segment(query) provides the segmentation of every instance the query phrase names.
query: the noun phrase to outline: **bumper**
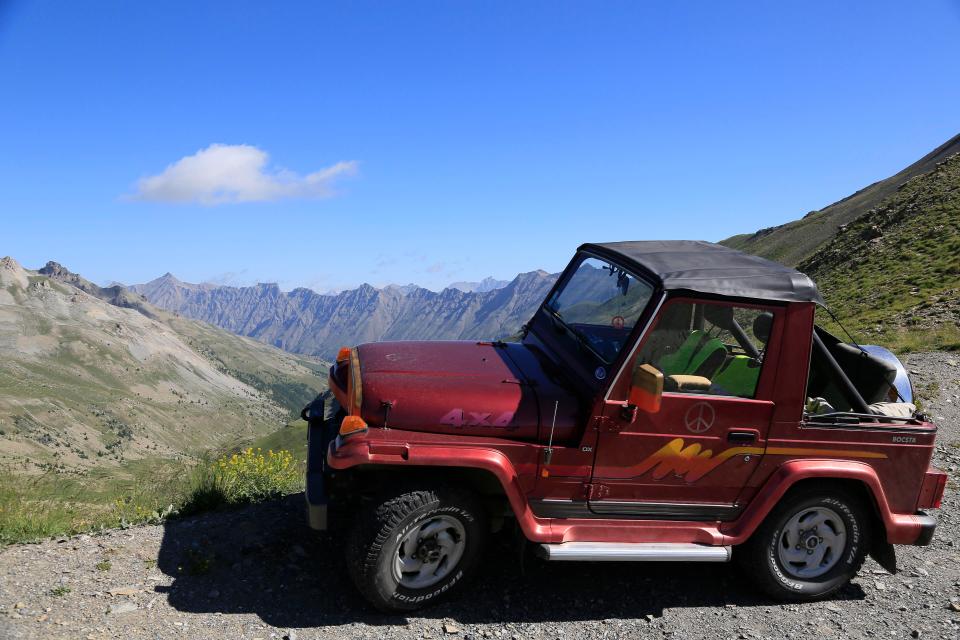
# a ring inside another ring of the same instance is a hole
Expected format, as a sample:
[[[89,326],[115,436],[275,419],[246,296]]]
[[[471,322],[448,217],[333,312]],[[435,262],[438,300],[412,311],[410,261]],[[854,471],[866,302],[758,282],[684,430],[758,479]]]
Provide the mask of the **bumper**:
[[[931,542],[938,522],[933,517],[920,510],[914,517],[918,519],[920,527],[920,534],[912,544],[916,546],[928,546]]]
[[[328,526],[328,497],[322,472],[312,473],[308,471],[306,481],[306,487],[305,494],[307,506],[308,525],[314,530],[323,531],[327,530]]]
[[[321,531],[328,530],[328,506],[329,498],[325,475],[325,457],[327,445],[325,434],[324,407],[323,401],[319,400],[305,408],[301,414],[302,418],[308,422],[307,439],[307,455],[305,493],[308,524],[312,529]]]

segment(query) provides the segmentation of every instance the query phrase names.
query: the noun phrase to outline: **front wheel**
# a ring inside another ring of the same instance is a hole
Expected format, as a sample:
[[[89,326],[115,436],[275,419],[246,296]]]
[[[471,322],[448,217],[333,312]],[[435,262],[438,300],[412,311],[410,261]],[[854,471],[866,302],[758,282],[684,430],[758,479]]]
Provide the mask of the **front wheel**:
[[[488,528],[486,515],[480,504],[472,494],[456,489],[436,487],[404,491],[381,499],[360,513],[350,540],[349,567],[352,579],[362,594],[378,609],[395,612],[413,610],[441,599],[468,580],[474,571],[481,554]]]
[[[790,496],[775,508],[747,543],[733,555],[764,592],[777,599],[799,601],[825,597],[840,588],[856,575],[865,560],[869,543],[868,518],[861,501],[845,492],[805,491]]]

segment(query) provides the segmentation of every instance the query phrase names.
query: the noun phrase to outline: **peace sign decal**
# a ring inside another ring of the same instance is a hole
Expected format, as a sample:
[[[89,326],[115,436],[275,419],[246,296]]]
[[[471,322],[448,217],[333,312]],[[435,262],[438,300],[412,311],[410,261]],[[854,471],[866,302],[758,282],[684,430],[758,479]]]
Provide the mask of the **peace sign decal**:
[[[715,409],[708,402],[699,402],[690,406],[685,415],[684,422],[687,430],[693,433],[703,433],[709,430],[712,426],[716,417]]]

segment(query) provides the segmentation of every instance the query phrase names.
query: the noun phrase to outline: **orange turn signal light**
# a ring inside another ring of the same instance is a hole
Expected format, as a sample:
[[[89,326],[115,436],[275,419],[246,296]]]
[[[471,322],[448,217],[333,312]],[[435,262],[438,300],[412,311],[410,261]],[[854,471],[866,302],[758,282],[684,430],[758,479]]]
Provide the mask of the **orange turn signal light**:
[[[351,353],[350,347],[341,347],[338,352],[336,360],[339,363],[345,362],[350,359]]]
[[[366,431],[368,427],[367,423],[359,416],[349,415],[343,418],[339,432],[339,435],[345,437],[359,432]]]

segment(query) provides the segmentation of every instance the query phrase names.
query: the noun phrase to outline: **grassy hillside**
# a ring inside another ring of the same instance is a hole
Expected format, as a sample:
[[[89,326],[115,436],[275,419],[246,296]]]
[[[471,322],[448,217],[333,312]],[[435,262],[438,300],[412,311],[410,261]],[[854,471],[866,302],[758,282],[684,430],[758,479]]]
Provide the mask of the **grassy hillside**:
[[[252,439],[276,430],[298,409],[324,389],[321,363],[290,354],[202,323],[173,317],[163,312],[150,317],[133,308],[115,306],[59,280],[23,270],[12,260],[3,262],[0,303],[0,463],[27,470],[77,471],[155,457],[179,457]]]
[[[40,273],[24,270],[11,258],[0,259],[0,544],[161,518],[169,512],[213,506],[236,499],[217,484],[217,473],[231,474],[241,467],[227,466],[218,472],[209,459],[276,434],[292,437],[295,431],[287,428],[293,414],[325,388],[325,364],[309,357],[297,356],[198,321],[181,318],[153,307],[139,296],[120,287],[100,288],[55,264]],[[278,474],[276,486],[297,489],[301,473],[291,465]]]
[[[154,306],[142,295],[121,285],[101,287],[70,271],[58,263],[51,261],[38,271],[38,275],[47,277],[75,288],[117,307],[132,309],[173,329],[183,341],[223,373],[253,387],[294,415],[325,388],[326,373],[329,365],[318,359],[289,353],[254,340],[243,337],[202,321],[187,319]]]
[[[946,158],[960,151],[960,136],[959,134],[918,161],[893,176],[875,183],[838,202],[818,211],[811,212],[802,218],[780,226],[763,229],[751,234],[736,235],[720,242],[724,245],[780,262],[789,266],[796,266],[807,259],[836,234],[841,225],[848,224],[896,193],[899,187],[909,180],[927,173]]]
[[[197,462],[191,460],[156,457],[114,465],[92,468],[83,473],[59,473],[52,470],[42,474],[27,474],[0,467],[0,545],[41,539],[46,537],[94,531],[102,527],[122,526],[126,523],[157,522],[169,515],[168,508],[187,504],[197,483]]]
[[[270,450],[277,451],[281,450],[290,452],[298,461],[306,462],[307,424],[301,420],[296,420],[272,433],[253,441],[249,446],[260,448],[265,451]]]
[[[141,523],[158,523],[171,516],[196,513],[234,504],[252,502],[303,489],[303,468],[306,456],[305,423],[297,421],[259,439],[217,452],[210,451],[194,458],[149,458],[89,469],[84,473],[59,473],[51,471],[38,475],[13,472],[0,467],[0,545],[38,540],[47,537],[73,534]],[[281,464],[253,465],[243,463],[261,456]]]
[[[316,358],[289,353],[250,338],[236,335],[210,324],[177,316],[161,310],[155,310],[159,320],[174,330],[186,343],[210,362],[220,371],[256,389],[282,407],[291,415],[298,415],[302,408],[325,390],[329,364]]]
[[[832,309],[865,341],[889,344],[901,350],[935,347],[960,349],[960,183],[960,157],[960,152],[936,165],[927,173],[908,180],[874,208],[839,229],[836,236],[797,267],[814,278]]]

